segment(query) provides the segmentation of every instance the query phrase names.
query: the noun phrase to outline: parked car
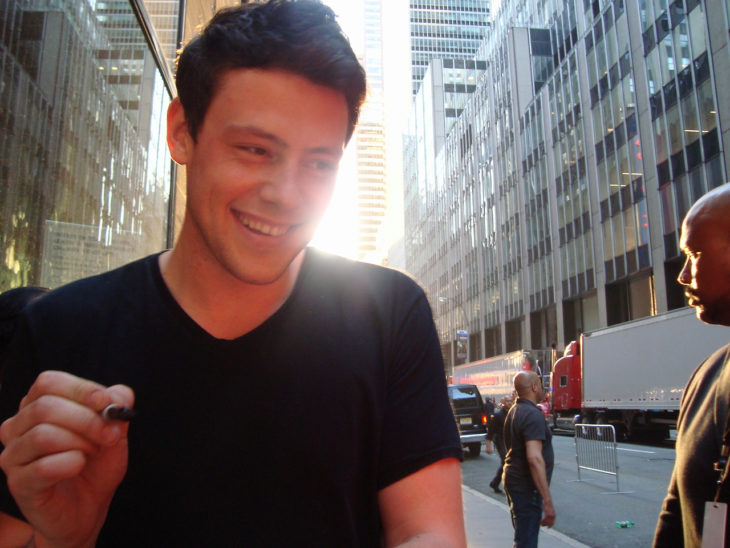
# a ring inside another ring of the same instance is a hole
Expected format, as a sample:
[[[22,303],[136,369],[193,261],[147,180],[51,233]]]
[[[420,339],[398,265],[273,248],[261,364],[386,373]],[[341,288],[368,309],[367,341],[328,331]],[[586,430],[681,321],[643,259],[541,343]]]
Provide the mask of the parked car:
[[[484,409],[482,398],[478,389],[475,385],[468,384],[448,385],[448,392],[459,430],[461,442],[464,448],[468,450],[472,457],[479,456],[482,444],[486,440],[487,423],[487,416]]]

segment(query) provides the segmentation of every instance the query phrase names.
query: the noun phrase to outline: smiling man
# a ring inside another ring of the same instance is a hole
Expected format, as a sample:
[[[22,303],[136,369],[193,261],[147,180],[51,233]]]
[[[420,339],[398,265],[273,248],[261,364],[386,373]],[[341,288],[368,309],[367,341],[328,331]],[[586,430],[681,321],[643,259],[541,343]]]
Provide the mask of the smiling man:
[[[714,468],[714,463],[720,460],[726,427],[730,426],[728,418],[730,395],[730,344],[716,351],[692,375],[683,395],[677,427],[676,458],[673,474],[658,522],[654,542],[654,547],[701,546],[704,537],[717,539],[717,543],[708,546],[730,546],[730,530],[727,526],[728,485],[722,485],[719,500],[722,504],[711,504],[717,495],[719,474]],[[730,326],[730,184],[725,184],[704,195],[690,209],[683,222],[680,246],[687,259],[677,279],[684,286],[689,305],[695,308],[697,316],[703,322]],[[730,452],[729,445],[723,455]]]
[[[106,547],[183,546],[464,546],[458,435],[447,396],[440,349],[426,296],[411,279],[394,271],[323,254],[306,247],[331,197],[340,156],[354,129],[365,88],[363,72],[329,9],[315,1],[274,1],[221,11],[179,57],[176,79],[179,95],[168,111],[168,142],[172,158],[187,169],[186,217],[175,248],[105,274],[58,288],[25,310],[8,354],[0,399],[0,468],[0,546]],[[101,412],[111,403],[134,408],[132,422],[104,419]]]

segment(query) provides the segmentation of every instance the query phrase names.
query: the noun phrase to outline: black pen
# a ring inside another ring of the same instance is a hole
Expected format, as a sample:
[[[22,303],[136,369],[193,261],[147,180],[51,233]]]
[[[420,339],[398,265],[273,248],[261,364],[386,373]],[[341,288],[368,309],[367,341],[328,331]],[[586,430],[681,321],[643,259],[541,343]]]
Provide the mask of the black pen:
[[[128,422],[136,415],[134,409],[117,404],[109,404],[101,413],[101,415],[104,420],[111,421],[121,421]]]

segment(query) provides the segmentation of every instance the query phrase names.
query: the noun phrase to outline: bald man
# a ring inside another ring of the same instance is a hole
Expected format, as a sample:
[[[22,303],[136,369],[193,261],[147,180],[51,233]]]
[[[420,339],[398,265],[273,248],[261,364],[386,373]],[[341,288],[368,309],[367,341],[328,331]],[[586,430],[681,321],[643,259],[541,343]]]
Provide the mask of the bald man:
[[[537,405],[543,398],[543,388],[541,380],[534,371],[521,371],[514,377],[514,385],[518,398],[506,417],[503,432],[507,452],[504,465],[504,486],[509,503],[514,531],[514,548],[537,548],[540,525],[552,527],[555,521],[556,515],[549,488],[554,460],[553,448],[551,443],[552,435],[543,415]]]
[[[654,541],[655,547],[692,546],[701,546],[703,537],[716,538],[719,545],[730,546],[726,507],[714,504],[706,511],[706,503],[715,499],[719,475],[713,466],[721,455],[723,435],[728,425],[730,390],[730,344],[715,352],[701,364],[691,377],[683,395],[677,427],[676,460],[668,491],[658,520]],[[692,207],[684,219],[680,241],[680,248],[686,256],[686,261],[678,277],[678,282],[684,286],[689,305],[695,308],[697,317],[703,322],[730,326],[730,184],[725,184],[704,195]],[[727,489],[723,489],[719,501],[728,502]]]

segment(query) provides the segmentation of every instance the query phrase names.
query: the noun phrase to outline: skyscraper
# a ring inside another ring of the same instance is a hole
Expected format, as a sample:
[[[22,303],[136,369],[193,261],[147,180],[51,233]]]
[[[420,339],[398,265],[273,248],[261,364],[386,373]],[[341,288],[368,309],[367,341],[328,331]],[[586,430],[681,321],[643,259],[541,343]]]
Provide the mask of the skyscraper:
[[[473,60],[476,53],[489,25],[489,0],[410,0],[410,24],[412,79],[412,93],[416,94],[431,59],[437,58],[450,59]]]
[[[368,80],[368,96],[360,117],[360,121],[355,135],[357,191],[357,258],[378,259],[373,256],[378,247],[378,240],[382,235],[386,205],[387,205],[384,110],[384,93],[382,35],[382,9],[381,0],[364,0],[364,49],[361,60],[366,71]]]
[[[433,103],[439,91],[441,65],[433,63],[416,100],[405,156],[406,268],[427,287],[446,357],[459,329],[468,332],[472,360],[520,349],[558,348],[584,332],[684,306],[683,289],[674,282],[683,260],[678,241],[680,222],[693,200],[727,180],[730,152],[722,128],[730,110],[727,92],[730,82],[727,24],[730,6],[727,2],[625,2],[621,0],[504,0],[476,57],[486,61],[486,70],[459,115],[430,155],[421,153],[420,143],[437,133],[439,118],[433,115],[446,107]]]

